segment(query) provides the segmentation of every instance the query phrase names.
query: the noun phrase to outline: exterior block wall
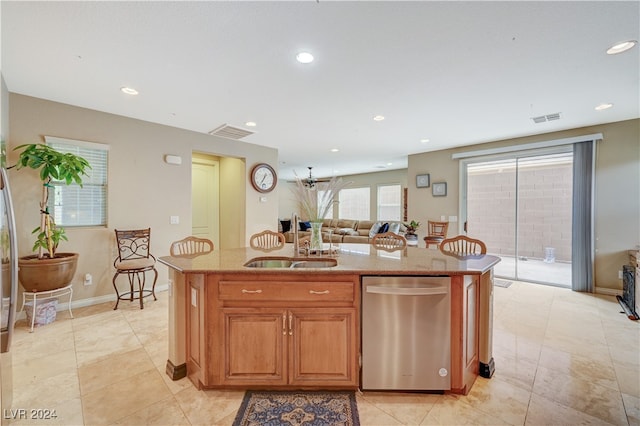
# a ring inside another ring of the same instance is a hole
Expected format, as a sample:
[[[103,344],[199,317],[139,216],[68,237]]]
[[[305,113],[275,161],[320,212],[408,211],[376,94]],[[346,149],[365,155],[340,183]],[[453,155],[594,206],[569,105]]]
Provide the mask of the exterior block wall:
[[[515,165],[470,171],[468,181],[468,235],[484,241],[491,253],[537,259],[550,259],[552,253],[556,261],[571,262],[572,186],[572,163],[546,165],[540,164],[519,167],[517,175]],[[516,238],[520,249],[516,254]],[[516,220],[518,221],[518,235],[516,236]]]

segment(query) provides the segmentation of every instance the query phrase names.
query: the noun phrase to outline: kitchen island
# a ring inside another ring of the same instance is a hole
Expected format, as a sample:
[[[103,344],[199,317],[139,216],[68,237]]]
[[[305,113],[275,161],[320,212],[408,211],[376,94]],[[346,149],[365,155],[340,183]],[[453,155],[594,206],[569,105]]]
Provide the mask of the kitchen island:
[[[377,249],[365,244],[342,244],[337,255],[323,257],[294,255],[292,244],[268,253],[248,248],[219,250],[197,257],[161,257],[159,261],[169,266],[171,285],[169,295],[169,358],[167,362],[167,374],[175,380],[187,375],[197,388],[342,389],[357,389],[360,385],[361,333],[361,278],[371,276],[431,276],[450,277],[451,319],[450,323],[451,385],[447,392],[467,394],[479,373],[489,377],[493,371],[491,347],[493,267],[500,259],[489,254],[464,258],[444,254],[439,251],[413,247],[391,252]],[[336,266],[322,267],[308,260],[322,260],[337,259]],[[257,259],[253,268],[244,265]],[[284,260],[263,262],[264,258]]]

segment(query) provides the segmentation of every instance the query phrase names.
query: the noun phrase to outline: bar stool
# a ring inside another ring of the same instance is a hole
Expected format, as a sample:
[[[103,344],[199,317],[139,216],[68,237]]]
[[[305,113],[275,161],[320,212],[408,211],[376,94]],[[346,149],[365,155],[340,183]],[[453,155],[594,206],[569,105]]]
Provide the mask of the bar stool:
[[[448,229],[449,222],[445,221],[428,221],[428,231],[427,235],[424,239],[427,249],[432,245],[439,246],[442,241],[446,238]]]
[[[154,300],[157,300],[154,290],[158,275],[158,273],[155,267],[156,259],[150,252],[150,228],[145,229],[131,230],[115,230],[117,246],[118,246],[118,256],[114,261],[114,266],[116,270],[112,281],[117,297],[116,304],[114,310],[118,307],[119,301],[127,299],[131,301],[135,298],[139,298],[140,309],[144,309],[143,298],[149,296],[153,296]],[[129,282],[129,291],[120,293],[116,284],[116,279],[121,274],[126,274]],[[145,289],[146,277],[146,271],[154,271],[154,279],[151,289]],[[134,283],[137,279],[138,288],[136,291]]]
[[[285,236],[281,233],[276,232],[268,230],[266,230],[259,233],[253,234],[250,239],[250,246],[255,249],[266,251],[270,251],[284,247],[286,241]]]
[[[209,239],[190,236],[181,240],[173,242],[170,247],[170,255],[176,257],[196,257],[203,254],[206,254],[214,250],[214,243]]]

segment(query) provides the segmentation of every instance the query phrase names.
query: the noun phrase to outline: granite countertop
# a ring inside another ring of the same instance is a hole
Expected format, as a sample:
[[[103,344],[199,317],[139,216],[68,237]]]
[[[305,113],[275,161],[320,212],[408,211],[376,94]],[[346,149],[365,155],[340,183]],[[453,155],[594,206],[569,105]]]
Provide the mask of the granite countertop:
[[[158,258],[160,262],[183,273],[219,273],[280,274],[284,272],[295,274],[321,273],[332,274],[351,274],[356,273],[360,275],[374,274],[379,275],[457,275],[482,274],[499,262],[500,258],[490,255],[482,255],[464,258],[444,254],[438,250],[415,247],[408,247],[402,250],[391,252],[374,248],[368,244],[340,244],[338,254],[324,257],[332,257],[337,259],[338,265],[334,267],[320,268],[253,268],[242,266],[248,261],[255,258],[274,257],[290,257],[303,258],[303,255],[294,256],[292,244],[286,244],[283,249],[266,252],[249,248],[215,250],[210,253],[192,258],[166,256]],[[318,259],[318,256],[310,255],[309,260]]]

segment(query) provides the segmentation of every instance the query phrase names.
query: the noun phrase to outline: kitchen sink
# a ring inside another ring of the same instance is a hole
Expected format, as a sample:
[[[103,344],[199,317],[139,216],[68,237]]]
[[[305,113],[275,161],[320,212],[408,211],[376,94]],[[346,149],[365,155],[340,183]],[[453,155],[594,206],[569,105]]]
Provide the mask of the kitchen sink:
[[[291,268],[321,268],[332,267],[337,266],[337,259],[324,259],[320,260],[320,259],[309,260],[305,259],[306,260],[297,260],[292,263]]]
[[[293,264],[293,260],[289,258],[260,258],[258,259],[253,259],[244,264],[245,267],[260,268],[289,268]]]
[[[251,260],[244,264],[245,267],[258,268],[324,268],[337,266],[337,260],[330,258],[324,259],[276,258],[257,258]]]

